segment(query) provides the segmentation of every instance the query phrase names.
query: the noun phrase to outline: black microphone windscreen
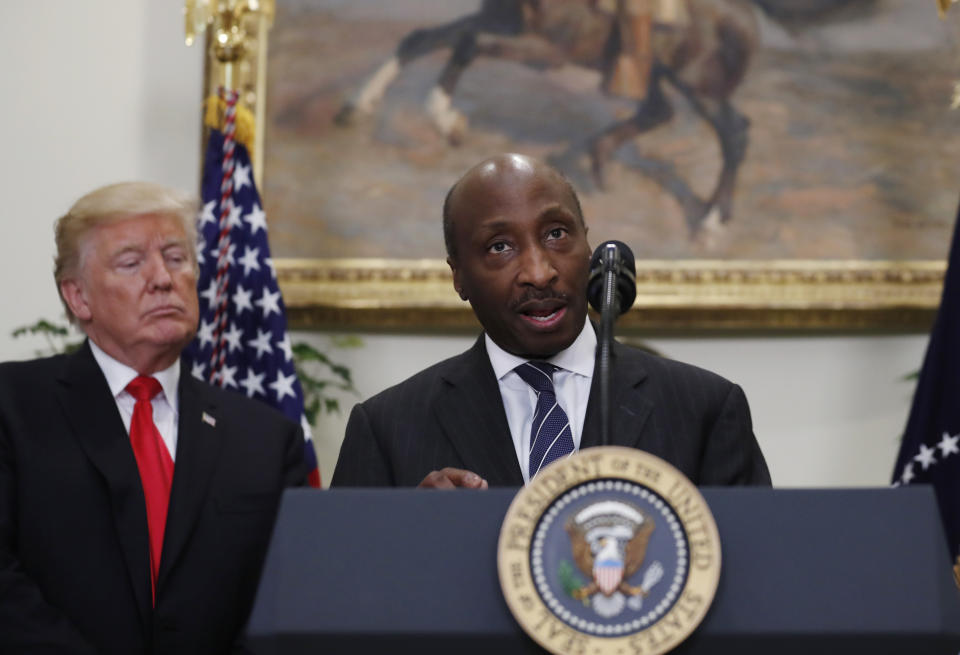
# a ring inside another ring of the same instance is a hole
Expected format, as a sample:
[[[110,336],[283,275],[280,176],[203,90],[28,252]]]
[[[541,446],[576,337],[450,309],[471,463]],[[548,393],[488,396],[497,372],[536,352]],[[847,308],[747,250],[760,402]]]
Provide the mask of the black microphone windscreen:
[[[632,306],[636,296],[636,288],[635,259],[630,247],[619,241],[611,240],[603,243],[596,248],[591,258],[587,295],[588,301],[595,310],[602,311],[603,293],[603,252],[612,244],[619,252],[620,267],[617,279],[616,292],[619,300],[620,312],[625,313]]]

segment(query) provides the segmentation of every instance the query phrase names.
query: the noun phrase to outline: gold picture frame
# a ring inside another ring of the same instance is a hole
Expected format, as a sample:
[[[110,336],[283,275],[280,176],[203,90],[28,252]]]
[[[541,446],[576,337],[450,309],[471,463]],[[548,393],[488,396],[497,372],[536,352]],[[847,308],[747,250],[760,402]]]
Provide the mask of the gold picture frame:
[[[727,261],[703,260],[685,262],[653,261],[638,262],[636,300],[631,310],[620,319],[620,327],[631,330],[823,330],[895,330],[922,331],[928,329],[939,302],[945,266],[943,261],[883,262],[845,261]],[[477,325],[469,306],[455,294],[446,262],[435,260],[329,259],[280,259],[275,264],[291,322],[297,328],[434,330],[471,328]]]
[[[946,262],[939,260],[732,260],[707,259],[647,260],[637,261],[637,301],[619,324],[627,330],[845,331],[850,330],[922,331],[928,329],[940,300]],[[449,269],[442,259],[333,258],[317,259],[276,258],[274,262],[292,328],[300,329],[446,331],[473,329],[477,324],[468,305],[453,291]],[[262,137],[266,70],[267,27],[273,16],[273,2],[259,2],[264,11],[251,11],[247,18],[252,38],[239,67],[241,98],[255,113],[258,137]],[[218,65],[212,56],[206,72],[205,88],[212,94],[220,82]],[[253,156],[258,184],[262,184],[263,149],[259,141]],[[208,32],[208,45],[216,37]]]

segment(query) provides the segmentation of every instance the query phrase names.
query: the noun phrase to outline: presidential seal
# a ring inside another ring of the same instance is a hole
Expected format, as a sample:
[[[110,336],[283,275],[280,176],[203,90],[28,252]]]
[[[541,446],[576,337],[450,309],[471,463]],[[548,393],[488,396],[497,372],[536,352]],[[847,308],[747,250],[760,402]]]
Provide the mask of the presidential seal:
[[[501,586],[509,608],[522,628],[538,643],[556,655],[658,655],[674,648],[700,624],[712,601],[719,580],[721,552],[717,528],[706,502],[693,484],[675,468],[659,458],[635,449],[609,447],[588,449],[545,467],[514,499],[505,518],[499,539],[498,566]]]

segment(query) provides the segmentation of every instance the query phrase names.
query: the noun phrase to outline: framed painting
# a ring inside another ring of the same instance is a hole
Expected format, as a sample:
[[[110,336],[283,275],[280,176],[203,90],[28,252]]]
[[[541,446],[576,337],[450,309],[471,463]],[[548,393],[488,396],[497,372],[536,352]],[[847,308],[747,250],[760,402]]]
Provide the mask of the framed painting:
[[[959,67],[957,18],[939,21],[934,3],[897,0],[279,0],[262,73],[266,81],[262,188],[275,261],[292,322],[297,326],[432,329],[473,325],[473,316],[452,290],[441,233],[441,205],[448,187],[471,165],[492,154],[513,150],[542,158],[562,170],[578,191],[593,242],[619,238],[636,253],[638,299],[623,321],[632,328],[743,329],[926,329],[937,306],[960,186],[960,118],[948,110]]]

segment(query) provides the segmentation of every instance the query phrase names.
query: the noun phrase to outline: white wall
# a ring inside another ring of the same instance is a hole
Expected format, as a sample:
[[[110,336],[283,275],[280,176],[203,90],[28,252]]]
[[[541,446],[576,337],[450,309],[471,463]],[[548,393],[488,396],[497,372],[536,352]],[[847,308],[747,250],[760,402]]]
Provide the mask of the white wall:
[[[141,177],[195,191],[199,173],[199,134],[202,68],[199,48],[184,47],[180,0],[35,0],[0,3],[0,47],[2,54],[0,120],[0,196],[4,203],[4,237],[0,239],[0,279],[4,279],[0,334],[0,359],[27,358],[43,343],[8,338],[14,326],[61,315],[51,275],[53,221],[81,194],[107,182]],[[743,385],[754,413],[756,431],[777,484],[795,486],[884,485],[888,480],[914,386],[899,379],[920,366],[927,335],[689,338],[654,335],[647,342],[669,356],[710,368]],[[366,397],[425,366],[469,347],[472,337],[365,335],[363,348],[332,353],[353,369],[361,395]],[[323,418],[316,434],[324,478],[329,480],[351,400],[347,398],[343,415]],[[327,347],[326,335],[294,335]]]
[[[8,336],[12,329],[41,317],[56,318],[63,316],[52,280],[53,222],[81,195],[101,185],[129,179],[147,179],[191,190],[198,188],[202,52],[183,46],[182,2],[138,0],[35,0],[0,3],[0,50],[4,64],[0,69],[0,196],[3,200],[4,237],[0,239],[0,275],[3,280],[3,311],[0,315],[0,360],[26,357],[45,344],[40,340],[11,340]]]

